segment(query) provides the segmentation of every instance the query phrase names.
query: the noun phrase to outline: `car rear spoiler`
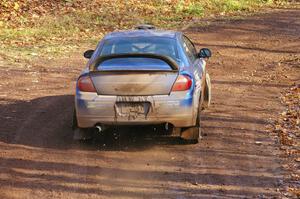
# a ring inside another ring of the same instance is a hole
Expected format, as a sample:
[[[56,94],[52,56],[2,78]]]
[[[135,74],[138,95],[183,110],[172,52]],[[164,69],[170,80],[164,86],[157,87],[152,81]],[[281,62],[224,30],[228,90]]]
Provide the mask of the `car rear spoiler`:
[[[96,71],[98,66],[103,62],[107,60],[119,58],[150,58],[157,59],[161,60],[165,62],[170,66],[172,70],[178,71],[179,67],[177,63],[171,58],[167,56],[154,54],[148,53],[130,53],[126,54],[114,54],[101,56],[96,59],[95,60],[90,66],[89,69],[92,71]]]

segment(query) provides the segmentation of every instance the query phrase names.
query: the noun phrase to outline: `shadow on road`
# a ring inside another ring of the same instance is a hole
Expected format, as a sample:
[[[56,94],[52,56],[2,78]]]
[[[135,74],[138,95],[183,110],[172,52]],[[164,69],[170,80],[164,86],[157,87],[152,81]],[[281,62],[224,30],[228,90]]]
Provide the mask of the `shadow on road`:
[[[166,145],[183,144],[180,139],[172,137],[164,136],[160,129],[155,130],[151,127],[141,126],[143,127],[124,127],[117,129],[109,129],[101,134],[94,133],[94,139],[85,142],[73,141],[72,119],[74,103],[73,96],[69,95],[62,95],[58,96],[50,96],[34,99],[30,101],[17,101],[9,102],[5,105],[1,105],[1,115],[2,115],[0,123],[1,127],[0,137],[0,141],[12,144],[18,144],[36,147],[61,149],[78,148],[88,150],[123,150],[127,151],[144,150],[156,145]]]

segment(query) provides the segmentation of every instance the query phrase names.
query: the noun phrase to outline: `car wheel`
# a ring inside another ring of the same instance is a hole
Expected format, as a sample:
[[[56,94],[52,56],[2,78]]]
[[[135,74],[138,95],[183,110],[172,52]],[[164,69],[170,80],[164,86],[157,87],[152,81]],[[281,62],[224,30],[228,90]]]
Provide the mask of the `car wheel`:
[[[74,134],[73,139],[77,141],[87,141],[92,139],[93,137],[93,133],[92,129],[88,128],[78,128],[78,127],[74,130]]]
[[[77,124],[76,112],[74,108],[73,114],[72,127],[72,128],[74,135],[73,134],[73,139],[79,141],[86,141],[92,139],[93,135],[93,130],[90,128],[79,128]]]
[[[211,82],[210,77],[208,73],[206,73],[206,77],[205,84],[203,100],[203,107],[204,109],[209,107],[211,102]]]
[[[182,140],[185,143],[190,144],[194,144],[198,143],[202,136],[201,137],[200,119],[201,109],[202,111],[201,102],[201,98],[199,101],[198,112],[196,122],[196,126],[183,128],[174,127],[173,130],[172,135],[175,136],[179,136]]]
[[[72,130],[75,130],[77,127],[77,122],[76,111],[74,107],[73,111],[72,124]]]
[[[181,132],[181,136],[180,136],[184,143],[193,144],[194,144],[198,143],[200,138],[201,132],[201,131],[200,127],[189,127],[187,128],[182,128]]]

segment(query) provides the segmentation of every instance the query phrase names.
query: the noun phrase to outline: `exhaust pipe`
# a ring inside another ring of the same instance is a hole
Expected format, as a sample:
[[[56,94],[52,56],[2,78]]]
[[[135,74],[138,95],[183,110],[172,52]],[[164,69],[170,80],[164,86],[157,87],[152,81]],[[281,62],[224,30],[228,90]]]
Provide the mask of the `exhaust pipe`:
[[[165,123],[165,130],[168,131],[169,129],[169,123],[167,123],[169,122]]]
[[[99,133],[103,132],[104,128],[101,126],[100,125],[96,125],[95,128],[98,133]]]

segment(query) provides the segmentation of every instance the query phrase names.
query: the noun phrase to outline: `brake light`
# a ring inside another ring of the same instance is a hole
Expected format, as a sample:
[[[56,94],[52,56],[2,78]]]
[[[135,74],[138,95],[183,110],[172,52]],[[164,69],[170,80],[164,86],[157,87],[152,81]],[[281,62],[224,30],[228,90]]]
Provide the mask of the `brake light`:
[[[87,76],[82,76],[78,79],[77,86],[80,91],[87,92],[96,92],[96,90],[89,75],[85,75]]]
[[[183,91],[188,90],[190,89],[192,85],[192,81],[191,78],[185,75],[179,75],[174,85],[173,86],[172,91]]]

